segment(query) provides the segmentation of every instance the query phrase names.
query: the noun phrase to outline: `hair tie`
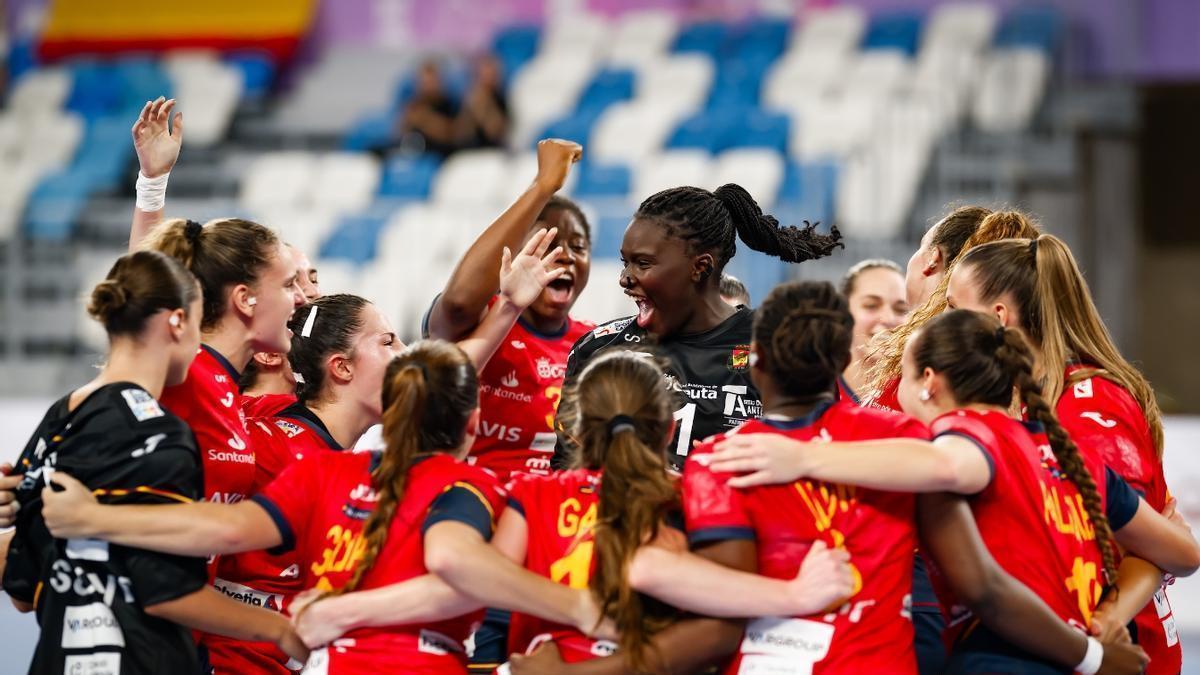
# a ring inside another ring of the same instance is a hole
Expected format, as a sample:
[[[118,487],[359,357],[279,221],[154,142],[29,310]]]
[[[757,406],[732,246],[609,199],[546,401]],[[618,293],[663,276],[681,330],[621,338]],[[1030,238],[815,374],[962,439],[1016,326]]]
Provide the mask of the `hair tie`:
[[[190,219],[186,221],[184,234],[186,239],[193,244],[197,242],[202,232],[203,226],[196,221]]]
[[[306,319],[300,334],[301,337],[308,338],[310,337],[314,327],[316,318],[318,312],[319,306],[313,305],[311,310]]]
[[[1036,260],[1038,249],[1038,238],[1035,238],[1030,241],[1029,250],[1032,257]]]
[[[620,414],[613,417],[608,421],[607,428],[610,438],[621,432],[628,431],[636,431],[635,419],[627,415]]]

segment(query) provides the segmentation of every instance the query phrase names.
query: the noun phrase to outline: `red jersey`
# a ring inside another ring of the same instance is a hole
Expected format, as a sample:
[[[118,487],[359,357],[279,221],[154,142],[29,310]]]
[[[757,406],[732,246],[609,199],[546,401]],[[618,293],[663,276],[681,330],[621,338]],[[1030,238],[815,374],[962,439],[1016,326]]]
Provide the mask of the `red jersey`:
[[[509,508],[514,508],[524,516],[527,526],[527,548],[524,566],[533,572],[574,589],[587,589],[594,566],[594,528],[597,517],[601,472],[577,469],[547,476],[519,475],[508,485]],[[548,621],[535,616],[513,612],[510,625],[508,653],[529,653],[545,641],[555,642],[566,662],[576,662],[611,654],[615,649],[613,642],[593,640],[572,627]]]
[[[381,454],[373,453],[316,453],[290,466],[261,493],[252,497],[272,516],[284,541],[274,554],[295,550],[300,561],[301,586],[333,589],[347,584],[366,548],[361,529],[379,499],[371,483],[371,473]],[[403,494],[384,545],[372,569],[362,579],[360,591],[387,586],[426,574],[422,536],[428,527],[447,519],[469,524],[490,540],[496,512],[503,505],[503,493],[492,475],[441,453],[418,462],[409,470]],[[444,621],[354,630],[312,656],[307,673],[413,672],[464,672],[466,659],[463,643],[482,616],[482,610]]]
[[[225,503],[236,503],[251,494],[255,469],[254,449],[247,443],[248,437],[238,391],[239,372],[221,354],[203,344],[188,371],[186,380],[181,384],[165,388],[159,401],[192,427],[202,458],[205,482],[205,499]]]
[[[275,417],[286,408],[296,403],[297,399],[294,394],[262,394],[264,395],[251,396],[243,395],[241,401],[241,408],[246,418],[266,418]]]
[[[898,397],[898,393],[901,377],[895,377],[887,383],[887,385],[871,399],[870,404],[876,407],[897,412],[903,412]]]
[[[548,475],[557,438],[553,426],[561,391],[568,356],[575,342],[594,328],[594,324],[569,318],[566,325],[558,335],[539,334],[522,319],[518,320],[479,376],[481,417],[478,436],[471,450],[470,461],[497,474],[503,482],[515,471]]]
[[[957,410],[938,417],[930,426],[935,438],[951,434],[967,438],[983,451],[993,473],[988,485],[968,501],[984,543],[999,565],[1039,596],[1062,620],[1085,632],[1104,585],[1102,556],[1079,490],[1061,471],[1040,425],[1018,421],[1001,412]],[[972,615],[958,604],[943,583],[935,583],[948,617],[946,638],[949,645],[965,634]],[[1094,475],[1100,476],[1096,483],[1103,499],[1106,489],[1103,467],[1087,462]]]
[[[284,409],[275,419],[250,419],[247,424],[256,454],[256,476],[254,494],[260,492],[289,465],[312,454],[342,450],[318,418],[304,406],[297,404]],[[262,550],[221,557],[214,586],[231,598],[259,607],[283,612],[295,595],[304,589],[299,572],[301,562],[295,550],[275,556]],[[252,643],[211,635],[205,638],[211,664],[218,673],[267,672],[287,673],[288,657],[271,643]]]
[[[701,458],[710,454],[720,437],[704,442],[689,455],[683,474],[684,507],[689,539],[693,545],[740,538],[757,541],[759,575],[792,580],[815,540],[831,546],[849,550],[855,573],[855,592],[844,605],[828,613],[792,618],[767,617],[750,620],[739,653],[726,672],[737,673],[740,668],[787,668],[781,672],[810,672],[797,668],[811,666],[811,673],[917,673],[909,606],[915,539],[913,496],[808,480],[736,490],[726,483],[730,474],[712,473]],[[823,405],[804,418],[779,422],[768,418],[746,422],[730,434],[773,433],[804,441],[818,439],[849,441],[902,437],[928,439],[928,431],[917,421],[905,415],[864,407],[845,400]]]
[[[1056,415],[1082,452],[1111,469],[1128,482],[1154,509],[1162,511],[1169,497],[1162,464],[1142,409],[1126,389],[1102,376],[1090,376],[1094,366],[1072,364],[1066,369],[1064,390],[1056,406]],[[1135,618],[1137,643],[1144,648],[1151,660],[1146,672],[1152,675],[1179,673],[1182,667],[1182,651],[1165,583],[1152,600]],[[1102,482],[1103,475],[1095,475],[1096,482]]]

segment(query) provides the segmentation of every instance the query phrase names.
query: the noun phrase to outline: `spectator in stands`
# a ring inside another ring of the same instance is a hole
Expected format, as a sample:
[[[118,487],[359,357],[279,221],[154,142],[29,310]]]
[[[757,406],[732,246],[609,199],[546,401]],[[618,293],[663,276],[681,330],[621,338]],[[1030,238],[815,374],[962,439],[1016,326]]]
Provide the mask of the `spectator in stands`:
[[[508,103],[504,91],[500,64],[493,55],[485,55],[477,61],[474,81],[464,99],[458,119],[463,147],[501,147],[506,144],[509,127]]]
[[[731,275],[723,274],[720,281],[719,292],[723,301],[731,306],[736,307],[743,305],[749,307],[751,304],[751,299],[747,288],[740,280]]]
[[[399,144],[402,149],[443,155],[448,155],[458,148],[460,138],[457,107],[452,99],[446,93],[439,68],[436,62],[429,60],[420,65],[415,96],[405,105],[399,124]]]

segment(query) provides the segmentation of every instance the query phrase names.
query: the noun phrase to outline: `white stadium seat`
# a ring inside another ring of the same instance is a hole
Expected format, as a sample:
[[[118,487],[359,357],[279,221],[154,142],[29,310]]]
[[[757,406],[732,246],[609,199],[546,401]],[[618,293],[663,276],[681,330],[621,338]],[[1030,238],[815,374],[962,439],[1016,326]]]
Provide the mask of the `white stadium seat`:
[[[318,159],[316,154],[304,151],[283,151],[262,154],[251,163],[242,178],[239,200],[244,207],[257,210],[276,208],[299,207],[307,203],[317,171]]]
[[[381,178],[380,160],[371,154],[343,152],[324,155],[318,160],[312,186],[311,203],[316,206],[346,211],[360,210],[370,205],[378,189]]]
[[[587,150],[591,157],[603,161],[627,162],[631,164],[660,150],[667,137],[678,123],[683,114],[678,104],[662,98],[651,100],[637,100],[614,104],[608,108],[598,121],[592,131]]]
[[[987,58],[973,108],[973,120],[980,129],[990,132],[1013,132],[1025,128],[1029,125],[1041,102],[1048,82],[1050,65],[1044,52],[1038,49],[1016,48],[995,51]]]
[[[470,202],[475,203],[494,201],[497,186],[505,180],[509,162],[506,154],[502,150],[486,149],[459,152],[448,158],[442,165],[434,179],[431,192],[431,198],[433,202],[446,204]]]
[[[728,183],[737,183],[746,189],[762,207],[767,208],[775,203],[785,170],[783,157],[776,150],[757,148],[746,148],[729,150],[718,155],[715,160],[710,182],[713,187]]]
[[[671,150],[645,157],[635,166],[632,188],[632,194],[641,199],[665,189],[680,186],[693,186],[712,189],[712,158],[708,152],[701,150]]]
[[[715,75],[715,66],[709,57],[697,54],[680,54],[654,59],[641,64],[638,69],[635,87],[635,99],[644,101],[651,100],[665,102],[683,111],[691,111],[703,105],[709,94]]]
[[[608,56],[610,62],[617,65],[636,65],[666,55],[678,30],[678,19],[669,12],[652,10],[630,11],[620,18],[611,37],[611,44]]]
[[[948,3],[933,9],[922,35],[921,48],[923,50],[931,46],[942,47],[952,46],[967,51],[978,51],[987,46],[993,35],[997,21],[996,9],[988,5],[977,3]]]
[[[14,84],[10,93],[7,107],[12,111],[28,116],[32,116],[59,110],[70,95],[74,79],[70,71],[62,67],[39,68],[27,73]]]
[[[600,16],[581,13],[573,13],[560,18],[552,18],[546,27],[539,49],[539,56],[554,57],[563,55],[586,54],[594,58],[599,58],[606,54],[609,47],[612,31],[607,21]]]
[[[857,49],[866,30],[867,18],[864,11],[856,7],[844,6],[835,8],[807,12],[798,30],[794,30],[790,50],[850,51]]]

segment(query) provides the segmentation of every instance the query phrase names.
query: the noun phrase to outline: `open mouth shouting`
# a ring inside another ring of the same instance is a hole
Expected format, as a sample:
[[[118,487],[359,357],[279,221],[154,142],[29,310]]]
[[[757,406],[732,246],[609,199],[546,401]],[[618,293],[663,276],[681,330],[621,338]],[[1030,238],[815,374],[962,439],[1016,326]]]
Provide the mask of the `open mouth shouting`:
[[[644,296],[627,291],[626,295],[634,301],[638,309],[636,320],[637,325],[643,328],[647,328],[653,320],[656,312],[655,305]]]
[[[544,292],[544,297],[550,304],[564,307],[569,306],[574,296],[575,284],[574,275],[569,272],[549,283]]]

